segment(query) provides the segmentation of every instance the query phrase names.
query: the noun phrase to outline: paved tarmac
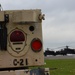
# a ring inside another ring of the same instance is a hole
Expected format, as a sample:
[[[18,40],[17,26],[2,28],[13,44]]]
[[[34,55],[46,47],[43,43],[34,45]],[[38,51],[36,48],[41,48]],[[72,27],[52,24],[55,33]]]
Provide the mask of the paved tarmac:
[[[51,55],[44,58],[46,59],[75,59],[75,55],[67,55],[63,56],[63,55],[51,56]]]

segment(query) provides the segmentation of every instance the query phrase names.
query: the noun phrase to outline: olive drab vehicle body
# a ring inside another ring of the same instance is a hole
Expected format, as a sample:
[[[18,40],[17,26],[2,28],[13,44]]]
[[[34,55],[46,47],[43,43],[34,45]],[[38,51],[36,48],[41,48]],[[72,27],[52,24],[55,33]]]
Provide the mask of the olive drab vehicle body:
[[[0,11],[0,67],[1,71],[3,69],[7,69],[22,68],[32,66],[39,66],[44,65],[44,61],[43,48],[42,33],[42,19],[44,19],[44,15],[42,15],[41,10],[37,9],[35,10],[12,10]]]

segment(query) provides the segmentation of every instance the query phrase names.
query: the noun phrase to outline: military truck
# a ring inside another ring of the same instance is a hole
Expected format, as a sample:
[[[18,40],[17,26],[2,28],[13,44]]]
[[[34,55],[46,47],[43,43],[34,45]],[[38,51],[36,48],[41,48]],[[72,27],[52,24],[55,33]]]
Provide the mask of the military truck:
[[[13,75],[49,75],[49,69],[47,68],[42,68],[39,66],[43,66],[44,64],[43,46],[42,33],[42,20],[44,20],[44,15],[42,14],[40,9],[36,9],[34,10],[10,10],[0,11],[0,75],[10,75],[8,74]],[[30,69],[30,67],[40,67],[35,69]]]

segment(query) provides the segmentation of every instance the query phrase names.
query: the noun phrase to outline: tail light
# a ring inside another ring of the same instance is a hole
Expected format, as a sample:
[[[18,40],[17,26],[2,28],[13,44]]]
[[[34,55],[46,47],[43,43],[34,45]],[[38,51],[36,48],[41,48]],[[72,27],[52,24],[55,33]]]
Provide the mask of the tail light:
[[[13,42],[18,42],[26,40],[25,39],[23,32],[20,31],[20,30],[16,30],[12,32],[10,36],[10,41]]]
[[[38,52],[42,49],[42,43],[40,39],[33,39],[31,43],[31,47],[33,51]]]

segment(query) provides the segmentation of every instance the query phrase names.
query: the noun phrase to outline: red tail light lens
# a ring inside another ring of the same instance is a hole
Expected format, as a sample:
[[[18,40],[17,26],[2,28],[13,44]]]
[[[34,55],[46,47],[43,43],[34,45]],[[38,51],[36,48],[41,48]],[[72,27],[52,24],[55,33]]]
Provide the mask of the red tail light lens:
[[[42,43],[40,39],[33,39],[31,43],[31,47],[33,51],[38,52],[42,49]]]
[[[18,30],[14,31],[13,31],[10,36],[10,41],[13,42],[18,42],[26,40],[25,39],[23,32],[22,32]]]

